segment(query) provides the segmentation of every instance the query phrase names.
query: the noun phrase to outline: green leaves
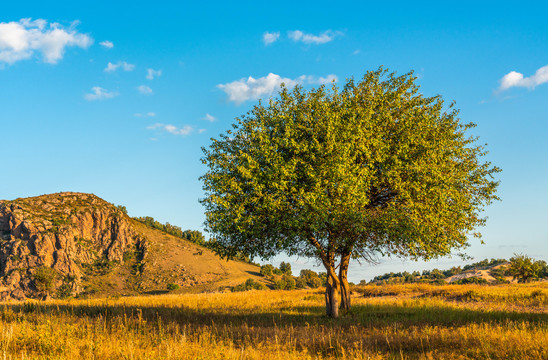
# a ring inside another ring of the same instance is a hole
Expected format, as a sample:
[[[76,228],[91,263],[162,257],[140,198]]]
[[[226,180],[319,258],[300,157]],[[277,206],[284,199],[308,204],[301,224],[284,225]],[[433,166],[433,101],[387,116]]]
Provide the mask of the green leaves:
[[[452,103],[446,112],[441,97],[423,97],[412,73],[397,76],[382,69],[367,72],[361,81],[348,80],[343,89],[321,87],[307,91],[298,86],[292,91],[285,89],[265,106],[261,103],[236,121],[233,129],[212,142],[203,159],[209,170],[202,178],[206,195],[201,201],[206,209],[206,227],[226,249],[224,255],[229,256],[239,251],[266,259],[281,251],[304,256],[331,256],[347,253],[367,259],[376,253],[427,259],[448,254],[454,249],[466,247],[468,237],[476,227],[485,224],[480,214],[484,207],[497,198],[495,192],[498,184],[492,177],[499,169],[481,161],[486,151],[467,133],[473,125],[461,123]],[[312,237],[319,242],[321,249],[311,244]]]

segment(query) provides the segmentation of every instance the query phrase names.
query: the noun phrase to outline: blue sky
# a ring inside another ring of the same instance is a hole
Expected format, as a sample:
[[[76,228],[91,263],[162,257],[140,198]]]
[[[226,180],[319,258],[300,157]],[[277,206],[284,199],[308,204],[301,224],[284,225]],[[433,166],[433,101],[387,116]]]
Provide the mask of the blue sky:
[[[548,6],[540,2],[516,2],[493,1],[357,3],[351,2],[212,2],[202,5],[179,2],[58,2],[51,3],[27,1],[24,5],[2,4],[0,14],[0,125],[3,176],[0,181],[0,199],[11,199],[62,191],[92,192],[110,202],[126,205],[131,216],[148,216],[186,228],[200,229],[205,216],[198,199],[203,195],[198,177],[206,171],[200,161],[202,147],[229,127],[234,118],[250,110],[257,99],[272,96],[281,81],[312,87],[337,77],[339,83],[382,65],[400,73],[415,70],[424,95],[441,95],[447,101],[455,100],[463,120],[479,124],[473,131],[487,147],[489,160],[503,169],[499,191],[502,200],[487,209],[488,225],[482,229],[485,245],[473,240],[468,253],[479,260],[488,257],[511,257],[514,252],[548,260],[548,235],[544,223],[548,208],[548,146],[545,140],[548,128],[548,26],[545,16]],[[462,261],[455,257],[425,264],[389,259],[376,266],[354,266],[349,277],[355,281],[389,271],[451,266]],[[310,267],[314,262],[293,258],[295,268]]]

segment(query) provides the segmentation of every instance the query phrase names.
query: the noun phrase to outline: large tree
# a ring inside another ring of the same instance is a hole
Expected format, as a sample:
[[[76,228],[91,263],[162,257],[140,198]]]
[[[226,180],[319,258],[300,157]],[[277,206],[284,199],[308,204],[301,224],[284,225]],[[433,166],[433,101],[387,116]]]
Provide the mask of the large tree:
[[[480,213],[485,206],[495,199],[497,183],[492,177],[499,169],[482,159],[486,152],[469,133],[474,124],[462,124],[452,103],[446,107],[440,96],[426,97],[420,94],[413,72],[399,76],[381,68],[367,73],[360,81],[348,80],[341,90],[334,84],[307,91],[298,85],[291,91],[283,86],[278,96],[265,103],[261,102],[245,115],[237,119],[233,127],[205,148],[203,162],[210,169],[203,177],[205,196],[201,201],[206,210],[206,228],[215,237],[220,255],[231,256],[239,252],[267,259],[282,251],[290,255],[314,257],[322,262],[327,271],[326,302],[327,316],[338,317],[339,308],[350,309],[350,294],[347,276],[350,259],[370,261],[380,255],[392,255],[420,259],[429,259],[450,254],[452,250],[467,247],[469,236],[481,236],[473,230],[485,222]]]

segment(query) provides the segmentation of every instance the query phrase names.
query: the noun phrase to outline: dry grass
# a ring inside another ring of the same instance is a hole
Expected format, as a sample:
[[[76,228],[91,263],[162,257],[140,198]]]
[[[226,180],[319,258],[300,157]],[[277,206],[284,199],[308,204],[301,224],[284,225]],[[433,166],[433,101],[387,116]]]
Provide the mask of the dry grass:
[[[314,359],[318,358],[383,359],[548,359],[548,287],[545,283],[526,285],[479,286],[436,286],[422,285],[374,286],[355,289],[352,313],[335,320],[325,318],[322,292],[309,290],[285,291],[254,291],[243,293],[173,295],[100,299],[13,303],[0,304],[0,357],[19,359]]]

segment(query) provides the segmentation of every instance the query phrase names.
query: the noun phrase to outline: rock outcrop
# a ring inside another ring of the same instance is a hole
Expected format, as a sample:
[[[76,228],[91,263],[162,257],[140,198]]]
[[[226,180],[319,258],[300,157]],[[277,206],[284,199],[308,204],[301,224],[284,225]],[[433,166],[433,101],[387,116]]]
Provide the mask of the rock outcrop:
[[[128,253],[133,254],[138,249],[144,249],[146,245],[143,237],[133,230],[130,219],[123,211],[94,195],[68,192],[0,202],[0,298],[5,299],[13,298],[18,299],[27,297],[34,298],[47,296],[48,292],[63,286],[62,290],[73,295],[80,292],[79,284],[86,267],[103,262],[123,264]],[[43,269],[54,269],[50,280],[44,274]]]

